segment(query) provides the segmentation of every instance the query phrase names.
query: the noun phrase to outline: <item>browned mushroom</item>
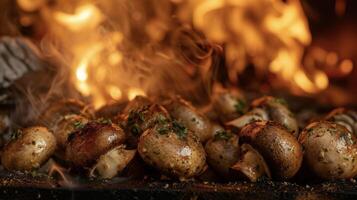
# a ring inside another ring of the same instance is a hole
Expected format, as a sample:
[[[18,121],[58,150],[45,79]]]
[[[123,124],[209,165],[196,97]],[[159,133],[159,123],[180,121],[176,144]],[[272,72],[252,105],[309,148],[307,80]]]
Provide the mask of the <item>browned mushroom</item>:
[[[100,156],[97,162],[94,166],[91,171],[90,176],[105,179],[109,179],[115,177],[118,173],[119,175],[134,157],[136,152],[136,150],[126,150],[124,145],[120,145],[110,150],[106,153]]]
[[[207,161],[210,166],[216,171],[220,174],[227,178],[228,178],[229,174],[230,167],[232,167],[239,159],[239,140],[238,136],[224,130],[216,133],[215,137],[211,139],[206,143],[205,148],[207,156]]]
[[[206,142],[209,138],[213,137],[211,129],[211,124],[209,120],[203,115],[194,108],[191,104],[180,97],[177,97],[165,105],[169,112],[173,118],[179,121],[189,129],[193,131],[193,133],[197,135],[199,138],[201,142]]]
[[[274,177],[285,180],[293,177],[298,171],[301,165],[303,154],[301,146],[293,135],[289,133],[289,131],[278,123],[270,121],[256,121],[258,122],[253,122],[243,127],[239,135],[242,139],[244,141],[251,143],[253,147],[259,151],[267,163]]]
[[[16,133],[14,136],[13,140],[8,143],[5,147],[2,156],[2,165],[8,170],[21,170],[19,171],[32,170],[38,168],[46,161],[48,160],[55,150],[56,146],[56,141],[52,133],[45,127],[36,126],[34,127],[30,127]]]
[[[206,165],[206,158],[204,149],[197,136],[185,127],[177,122],[173,122],[172,125],[158,125],[145,131],[140,137],[138,145],[138,151],[141,157],[146,163],[164,173],[180,179],[187,179],[199,175],[204,169]]]
[[[330,112],[325,118],[328,121],[332,121],[341,125],[348,129],[351,132],[355,135],[357,136],[357,112],[353,110],[349,110],[344,108],[337,108]]]
[[[125,122],[124,129],[128,136],[128,144],[132,147],[136,147],[137,145],[138,139],[143,132],[159,123],[160,124],[170,121],[170,117],[168,113],[165,108],[157,104],[153,104],[149,105],[143,106],[135,110],[131,110],[127,116],[125,118]]]
[[[214,93],[212,104],[215,111],[222,122],[224,122],[232,120],[237,118],[242,115],[247,111],[248,107],[248,106],[245,99],[241,93],[235,90],[221,90]]]
[[[320,177],[326,179],[346,179],[355,177],[357,174],[357,141],[356,137],[343,126],[336,123],[325,121],[311,123],[303,130],[299,138],[299,142],[304,146],[304,158],[310,170]]]
[[[71,99],[65,99],[67,100],[63,100],[54,102],[48,106],[46,110],[41,114],[40,119],[41,122],[51,129],[52,129],[53,124],[54,125],[66,115],[73,114],[83,115],[84,117],[91,118],[93,114],[92,113],[92,107],[86,105],[82,102],[77,100]]]
[[[66,158],[73,163],[76,167],[85,167],[90,166],[95,163],[97,159],[111,149],[123,143],[125,139],[125,135],[123,130],[119,127],[111,122],[105,121],[100,122],[96,121],[88,123],[82,128],[71,134],[68,139],[68,143],[66,147]]]
[[[269,168],[264,159],[260,154],[259,152],[254,149],[251,145],[247,144],[242,144],[240,150],[240,157],[239,161],[232,166],[231,169],[240,174],[238,175],[245,177],[251,181],[254,182],[258,181],[261,177],[266,176],[271,179],[271,176]]]
[[[275,98],[270,96],[266,96],[255,100],[252,103],[252,110],[246,114],[232,121],[227,123],[227,125],[236,127],[240,129],[241,128],[252,121],[269,120],[277,122],[286,127],[288,131],[296,137],[298,136],[298,125],[296,120],[292,112],[288,109],[287,105],[283,99]]]

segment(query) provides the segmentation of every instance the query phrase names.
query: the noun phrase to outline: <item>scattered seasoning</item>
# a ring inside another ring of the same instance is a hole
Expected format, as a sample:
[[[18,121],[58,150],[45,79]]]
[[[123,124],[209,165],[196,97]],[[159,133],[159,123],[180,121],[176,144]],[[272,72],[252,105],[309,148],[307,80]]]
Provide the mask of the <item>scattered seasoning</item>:
[[[11,140],[14,140],[18,138],[22,135],[22,130],[18,129],[18,130],[12,133],[10,137]]]
[[[232,136],[233,135],[224,130],[221,131],[217,131],[214,137],[215,140],[229,140]]]
[[[135,125],[134,123],[132,127],[131,128],[131,133],[133,133],[135,135],[139,135],[141,133],[141,129],[139,125],[135,123]]]
[[[96,121],[102,124],[112,124],[112,121],[110,119],[100,118]]]
[[[274,98],[274,101],[277,103],[287,106],[288,105],[286,100],[282,98]]]
[[[164,135],[168,133],[169,132],[169,128],[166,126],[162,126],[164,127],[157,127],[157,132],[162,135]]]
[[[245,109],[246,105],[245,101],[244,101],[240,99],[238,100],[237,100],[235,105],[234,106],[236,112],[240,114],[243,114]]]
[[[186,127],[177,121],[173,121],[172,124],[172,128],[173,130],[180,139],[182,139],[186,137],[187,135],[187,133],[188,131]]]
[[[145,117],[143,113],[145,111],[137,111],[133,110],[131,111],[130,112],[128,118],[128,123],[134,123],[137,119],[139,122],[143,122],[145,121]]]
[[[75,128],[76,129],[81,129],[85,126],[82,122],[78,121],[77,121],[73,123],[73,125]]]
[[[309,137],[312,135],[313,129],[312,128],[308,128],[306,131]]]
[[[353,143],[352,139],[351,134],[350,134],[346,132],[345,132],[340,135],[340,139],[344,140],[347,144],[353,144]]]
[[[166,117],[164,115],[160,114],[158,114],[157,118],[157,122],[160,124],[165,124],[167,121]]]

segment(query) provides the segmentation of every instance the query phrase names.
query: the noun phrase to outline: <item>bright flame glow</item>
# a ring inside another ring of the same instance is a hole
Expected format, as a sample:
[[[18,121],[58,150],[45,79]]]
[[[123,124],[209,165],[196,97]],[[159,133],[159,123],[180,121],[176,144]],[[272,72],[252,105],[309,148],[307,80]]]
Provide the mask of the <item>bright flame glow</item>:
[[[146,96],[145,92],[141,89],[133,87],[131,88],[129,88],[128,93],[128,98],[129,100],[133,100],[136,96]]]
[[[21,9],[25,11],[32,12],[38,9],[44,4],[44,0],[17,0],[17,3]]]
[[[300,70],[298,70],[295,74],[294,76],[294,80],[297,85],[305,91],[309,93],[314,93],[316,90],[314,85],[304,72]]]
[[[65,26],[69,29],[73,31],[78,31],[83,30],[87,28],[92,28],[97,27],[97,26],[102,20],[102,15],[99,9],[93,5],[89,4],[87,4],[81,6],[77,8],[74,14],[69,14],[57,11],[58,12],[54,12],[54,17],[56,21]]]
[[[347,59],[346,59],[342,61],[340,65],[340,68],[341,72],[345,74],[349,74],[353,69],[353,64],[351,60]]]
[[[111,85],[110,87],[109,85],[107,89],[110,95],[113,99],[118,100],[122,97],[122,93],[120,89],[116,86]]]
[[[304,48],[311,43],[311,36],[305,16],[299,0],[289,0],[285,1],[277,0],[252,0],[248,1],[240,0],[197,0],[189,3],[193,10],[192,20],[196,28],[204,32],[209,39],[215,42],[226,44],[226,52],[227,62],[230,63],[230,76],[235,82],[236,76],[233,74],[242,70],[242,64],[252,62],[256,66],[257,70],[264,71],[267,65],[272,73],[278,74],[281,79],[294,85],[294,84],[304,91],[310,93],[316,92],[327,87],[328,83],[327,77],[323,72],[319,72],[314,79],[317,81],[311,81],[306,75],[301,64]]]
[[[97,44],[88,49],[82,56],[80,62],[79,60],[79,64],[75,67],[76,77],[76,79],[79,81],[75,81],[77,88],[81,93],[87,96],[90,95],[90,87],[87,82],[88,78],[87,68],[92,58],[99,52],[100,52],[103,47],[99,44]]]

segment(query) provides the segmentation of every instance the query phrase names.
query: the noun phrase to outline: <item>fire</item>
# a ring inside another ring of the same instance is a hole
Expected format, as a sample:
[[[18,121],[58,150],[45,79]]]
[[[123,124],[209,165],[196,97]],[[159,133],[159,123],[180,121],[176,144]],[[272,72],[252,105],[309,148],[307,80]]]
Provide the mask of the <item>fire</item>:
[[[102,21],[102,15],[98,8],[93,5],[89,4],[79,6],[76,10],[74,14],[69,14],[61,12],[58,11],[53,13],[55,20],[66,27],[67,28],[73,31],[80,31],[82,30],[96,28],[98,24]]]
[[[75,81],[77,89],[85,95],[87,96],[90,95],[90,87],[87,81],[88,77],[88,64],[89,66],[91,60],[102,48],[102,46],[98,44],[96,45],[95,45],[85,52],[82,55],[78,65],[76,65],[75,70],[76,77],[76,81]]]
[[[337,54],[316,48],[309,54],[304,53],[311,43],[311,36],[308,23],[299,0],[253,0],[249,1],[239,0],[200,0],[190,1],[186,0],[158,1],[159,3],[146,4],[139,0],[125,1],[94,1],[84,0],[79,2],[63,1],[49,5],[48,1],[40,0],[33,1],[27,0],[17,0],[19,7],[26,11],[39,10],[48,28],[49,35],[60,44],[60,51],[68,61],[73,83],[77,90],[84,96],[92,100],[96,108],[111,101],[130,100],[139,95],[145,95],[149,91],[158,90],[164,75],[172,79],[183,76],[175,73],[182,70],[173,70],[174,66],[182,65],[183,61],[176,54],[177,48],[184,46],[184,51],[196,53],[197,48],[188,49],[193,42],[189,43],[187,47],[181,44],[174,45],[169,42],[175,30],[184,27],[193,32],[197,30],[206,37],[205,43],[221,47],[228,70],[228,77],[232,83],[238,83],[237,74],[243,71],[245,67],[253,65],[260,76],[274,74],[274,81],[281,83],[271,85],[282,85],[300,94],[316,94],[329,87],[329,79],[322,67],[315,64],[322,62],[330,66],[335,65],[341,74],[349,74],[353,69],[353,63],[347,59],[340,62]],[[185,67],[184,71],[193,76],[193,67]],[[182,82],[184,88],[189,88],[191,83]],[[344,1],[340,0],[337,6],[342,7]],[[163,80],[174,84],[179,81]],[[211,57],[205,64],[211,65]],[[146,82],[146,79],[159,79]],[[181,79],[190,81],[190,77]]]
[[[305,47],[311,43],[311,36],[306,19],[299,1],[295,0],[282,1],[280,0],[255,0],[251,1],[237,0],[231,0],[227,1],[221,0],[214,1],[206,0],[202,0],[189,3],[193,12],[192,17],[194,26],[204,32],[209,39],[215,42],[221,43],[226,45],[226,56],[231,64],[230,68],[231,72],[242,71],[241,67],[252,61],[259,71],[264,71],[267,65],[272,73],[278,74],[283,81],[296,85],[305,92],[314,93],[324,89],[328,86],[328,80],[326,74],[320,70],[317,74],[315,80],[310,80],[306,74],[302,65],[302,58]]]
[[[129,100],[133,100],[136,96],[146,96],[145,92],[142,90],[138,88],[136,88],[132,87],[134,88],[129,88],[128,94],[128,98]]]

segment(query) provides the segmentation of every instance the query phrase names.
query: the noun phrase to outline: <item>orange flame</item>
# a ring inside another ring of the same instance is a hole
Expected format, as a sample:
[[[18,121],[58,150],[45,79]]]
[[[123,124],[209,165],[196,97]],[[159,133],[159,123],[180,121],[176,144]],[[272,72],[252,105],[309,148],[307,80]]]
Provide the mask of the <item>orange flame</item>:
[[[55,20],[66,27],[67,28],[73,31],[79,31],[83,30],[96,28],[100,23],[102,20],[102,15],[99,9],[93,5],[89,4],[79,6],[76,10],[74,14],[69,14],[61,12],[58,11],[53,13]]]
[[[265,70],[268,65],[271,72],[279,75],[282,80],[296,85],[305,92],[314,93],[324,89],[328,86],[328,80],[326,74],[319,70],[311,81],[303,69],[301,62],[304,49],[311,41],[311,35],[309,31],[307,21],[305,17],[301,6],[299,0],[289,0],[285,2],[278,0],[254,0],[250,1],[238,0],[231,0],[227,1],[223,0],[212,1],[208,0],[200,0],[189,3],[193,11],[192,18],[194,26],[203,31],[209,39],[215,42],[226,44],[226,56],[229,62],[234,63],[230,67],[232,72],[242,71],[242,66],[245,66],[247,62],[253,62],[257,69],[261,71]],[[234,75],[230,77],[237,78]]]

